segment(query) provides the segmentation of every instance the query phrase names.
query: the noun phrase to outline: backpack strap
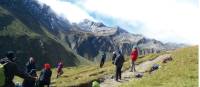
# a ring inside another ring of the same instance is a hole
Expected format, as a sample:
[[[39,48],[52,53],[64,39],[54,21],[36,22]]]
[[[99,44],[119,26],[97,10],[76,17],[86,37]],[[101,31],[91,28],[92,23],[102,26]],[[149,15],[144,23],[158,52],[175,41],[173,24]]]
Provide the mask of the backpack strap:
[[[1,65],[5,66],[7,64],[12,61],[8,60],[10,59],[4,58],[0,60]]]

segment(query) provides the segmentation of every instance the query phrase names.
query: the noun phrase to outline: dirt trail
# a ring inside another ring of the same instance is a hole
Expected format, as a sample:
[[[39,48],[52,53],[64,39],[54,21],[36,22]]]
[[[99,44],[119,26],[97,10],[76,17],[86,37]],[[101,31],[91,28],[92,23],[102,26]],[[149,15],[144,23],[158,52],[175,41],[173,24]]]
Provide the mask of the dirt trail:
[[[132,79],[134,78],[134,72],[130,72],[129,70],[124,70],[126,71],[122,72],[122,80],[121,80],[118,82],[115,81],[114,78],[111,78],[112,75],[108,76],[105,76],[104,79],[105,79],[104,81],[100,83],[100,87],[116,87],[122,84],[123,83],[127,82]],[[156,58],[152,60],[146,61],[138,65],[136,65],[136,71],[138,72],[142,72],[142,73],[148,70],[152,65],[156,63],[161,62],[171,57],[171,55],[169,54],[166,54],[159,56]]]

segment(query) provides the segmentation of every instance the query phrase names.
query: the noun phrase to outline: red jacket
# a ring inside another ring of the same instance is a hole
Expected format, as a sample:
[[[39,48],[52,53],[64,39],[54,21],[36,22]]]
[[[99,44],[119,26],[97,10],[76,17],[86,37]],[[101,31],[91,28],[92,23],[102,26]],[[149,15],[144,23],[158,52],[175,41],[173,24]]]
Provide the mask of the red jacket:
[[[138,52],[139,51],[135,50],[133,52],[132,50],[130,57],[131,55],[131,60],[133,61],[137,61],[136,60],[138,56]]]

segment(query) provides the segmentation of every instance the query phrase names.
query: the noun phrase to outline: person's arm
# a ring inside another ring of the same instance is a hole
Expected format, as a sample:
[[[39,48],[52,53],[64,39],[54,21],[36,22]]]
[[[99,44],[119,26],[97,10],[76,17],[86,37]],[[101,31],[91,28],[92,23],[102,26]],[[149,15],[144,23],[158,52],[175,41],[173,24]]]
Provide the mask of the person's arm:
[[[122,61],[124,64],[125,61],[124,56],[122,56]]]
[[[115,66],[116,65],[119,59],[116,55],[114,62]]]
[[[29,72],[29,62],[27,62],[26,65],[26,69],[25,69],[28,74]]]
[[[42,69],[39,76],[39,80],[43,80],[44,76],[44,69]]]
[[[35,78],[31,76],[27,73],[24,72],[20,70],[16,64],[13,64],[13,68],[12,66],[15,76],[16,75],[24,79],[35,80]]]
[[[136,50],[136,59],[138,56],[138,50]]]
[[[50,71],[50,78],[52,75],[52,71]]]

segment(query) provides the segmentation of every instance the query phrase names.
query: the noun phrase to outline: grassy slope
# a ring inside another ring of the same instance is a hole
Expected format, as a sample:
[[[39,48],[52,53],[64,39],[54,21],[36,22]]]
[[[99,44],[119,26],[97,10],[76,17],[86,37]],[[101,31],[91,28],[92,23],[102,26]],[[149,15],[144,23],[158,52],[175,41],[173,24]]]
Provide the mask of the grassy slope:
[[[162,68],[158,70],[155,74],[151,75],[148,75],[141,79],[133,79],[133,80],[129,82],[124,84],[121,86],[119,87],[197,87],[198,85],[198,48],[196,45],[195,47],[191,47],[175,50],[177,51],[172,52],[173,57],[173,61],[166,64],[161,64]]]
[[[11,15],[11,13],[0,6],[0,22],[1,20],[0,24],[1,22],[0,27],[0,36],[9,36],[17,38],[18,37],[25,35],[32,37],[39,36],[37,33],[35,33],[32,31],[25,25],[16,18],[14,17],[16,16]]]
[[[78,67],[66,68],[64,69],[65,73],[64,73],[63,77],[62,77],[58,79],[57,80],[56,78],[55,80],[55,74],[52,78],[54,80],[54,78],[55,82],[53,81],[53,84],[53,85],[61,87],[64,86],[76,86],[82,84],[87,83],[93,80],[98,79],[105,75],[112,74],[114,73],[114,69],[115,69],[111,62],[109,61],[110,62],[106,62],[103,68],[99,68],[99,64],[97,64],[89,66],[82,66]],[[157,57],[160,54],[150,54],[144,57],[140,57],[142,58],[138,59],[137,63],[140,63],[147,60],[150,60]],[[127,60],[124,64],[123,70],[127,70],[129,67],[130,63],[127,58]]]
[[[64,72],[63,76],[58,79],[56,79],[56,69],[51,69],[53,70],[52,83],[53,86],[63,87],[66,86],[77,86],[81,84],[84,84],[96,79],[100,78],[105,75],[112,74],[114,73],[114,69],[115,69],[113,64],[109,61],[110,62],[106,62],[103,68],[99,68],[99,64],[95,64],[88,66],[83,66],[73,67],[63,68]],[[137,64],[143,62],[147,60],[150,60],[155,58],[159,55],[161,54],[149,54],[149,55],[142,57],[139,58],[137,62]],[[123,70],[127,70],[129,67],[130,63],[127,59],[125,63],[124,64]],[[17,78],[14,80],[17,81],[21,82],[21,79]],[[125,57],[127,58],[129,57]]]

